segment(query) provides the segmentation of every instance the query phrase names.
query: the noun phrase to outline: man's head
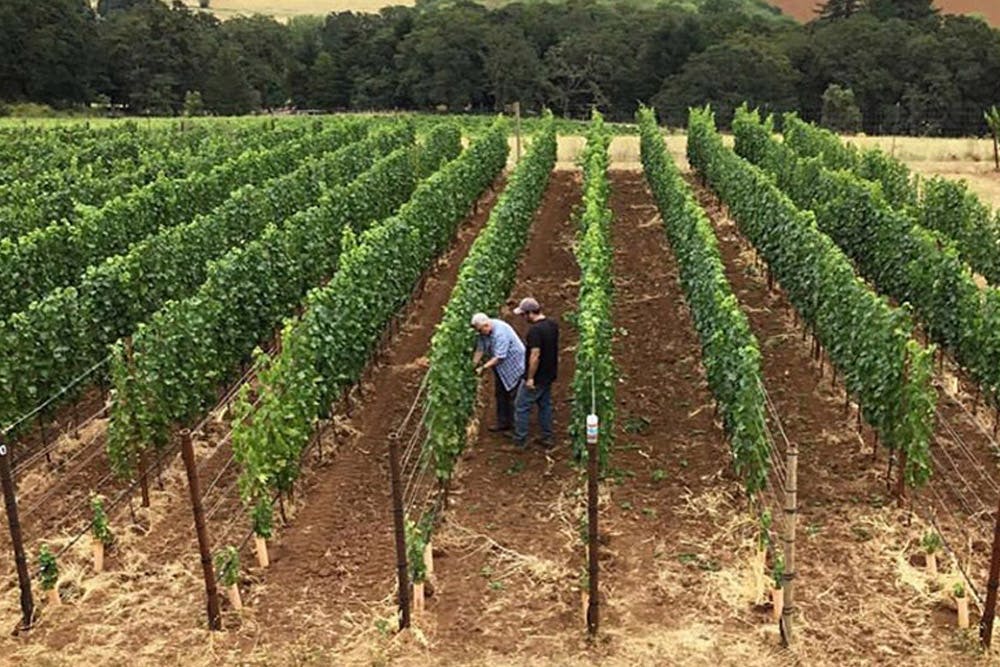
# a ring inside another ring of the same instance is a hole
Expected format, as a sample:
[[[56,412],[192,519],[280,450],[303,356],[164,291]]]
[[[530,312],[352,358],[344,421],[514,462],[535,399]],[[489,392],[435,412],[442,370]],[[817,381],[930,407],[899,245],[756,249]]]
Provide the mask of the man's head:
[[[492,328],[492,324],[490,318],[484,313],[477,313],[472,318],[471,325],[476,331],[482,335],[490,335]]]
[[[536,299],[528,297],[521,300],[519,304],[513,312],[518,315],[522,315],[528,322],[534,322],[543,317],[542,311],[540,305]]]

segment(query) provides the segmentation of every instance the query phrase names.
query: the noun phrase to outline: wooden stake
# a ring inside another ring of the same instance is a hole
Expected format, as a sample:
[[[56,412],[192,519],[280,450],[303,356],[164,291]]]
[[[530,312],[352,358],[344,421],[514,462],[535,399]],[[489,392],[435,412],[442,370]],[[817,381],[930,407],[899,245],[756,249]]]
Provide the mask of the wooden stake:
[[[785,513],[784,557],[785,567],[782,577],[783,605],[779,626],[783,642],[786,647],[794,643],[794,624],[795,608],[794,581],[796,573],[796,535],[798,508],[797,503],[797,484],[798,450],[797,443],[790,439],[786,454]]]
[[[406,547],[404,513],[402,497],[402,487],[400,479],[400,467],[398,455],[397,438],[391,435],[388,439],[388,450],[390,469],[390,479],[393,508],[393,520],[394,524],[398,587],[399,625],[400,630],[410,627],[410,593]]]
[[[187,428],[181,432],[182,448],[182,456],[186,470],[199,549],[206,591],[208,623],[209,629],[217,631],[222,629],[221,616],[218,592],[203,509],[199,479],[194,458],[194,451],[190,432]]]
[[[34,603],[31,586],[31,579],[28,571],[27,560],[25,555],[14,485],[11,468],[11,450],[4,437],[0,434],[0,478],[11,540],[16,566],[20,591],[21,629],[28,630],[33,623]]]
[[[588,633],[592,636],[596,635],[599,629],[599,592],[598,581],[599,571],[598,492],[598,444],[594,438],[588,438],[588,576],[589,582],[587,617],[587,625]]]
[[[980,638],[983,645],[987,648],[991,647],[992,634],[997,601],[997,591],[1000,584],[1000,505],[993,520],[995,520],[991,559],[987,589],[986,598],[980,623]]]

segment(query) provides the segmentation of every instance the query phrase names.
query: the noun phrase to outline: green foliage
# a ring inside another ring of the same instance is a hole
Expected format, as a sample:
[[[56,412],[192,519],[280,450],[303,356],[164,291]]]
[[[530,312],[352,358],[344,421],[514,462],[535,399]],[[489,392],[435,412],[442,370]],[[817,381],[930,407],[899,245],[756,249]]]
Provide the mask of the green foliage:
[[[306,312],[300,320],[288,320],[284,328],[282,353],[272,360],[260,354],[256,408],[247,388],[242,392],[236,404],[237,419],[232,438],[243,470],[240,481],[243,498],[258,499],[271,490],[286,490],[298,474],[300,455],[308,443],[315,418],[328,414],[329,406],[352,384],[358,380],[388,322],[409,297],[420,276],[453,238],[454,232],[474,202],[504,167],[508,150],[505,124],[498,121],[493,129],[419,185],[408,203],[393,217],[361,234],[351,252],[341,255],[337,273],[326,286],[312,290],[306,301]]]
[[[284,207],[282,200],[268,199],[280,206],[275,210],[268,206],[255,219],[252,208],[244,212],[238,234],[251,235],[255,229],[262,229],[261,236],[240,247],[240,238],[222,239],[222,225],[205,226],[202,233],[178,237],[178,250],[170,248],[170,255],[190,245],[189,253],[194,259],[217,243],[219,251],[233,247],[226,255],[196,272],[208,277],[193,295],[181,301],[170,301],[135,335],[135,382],[116,385],[116,396],[125,397],[124,405],[141,405],[139,429],[131,432],[118,429],[113,410],[108,442],[113,444],[120,440],[137,441],[143,431],[153,432],[153,442],[165,442],[170,424],[192,418],[214,403],[218,384],[239,374],[238,363],[248,360],[257,344],[269,338],[282,320],[310,289],[335,271],[341,251],[337,244],[345,228],[352,223],[363,229],[369,222],[386,218],[410,196],[417,184],[418,154],[436,162],[456,156],[460,149],[458,138],[450,128],[446,131],[453,141],[441,141],[418,152],[414,147],[401,147],[378,161],[348,184],[336,184],[353,176],[356,170],[321,179],[314,193]],[[404,127],[351,146],[350,160],[360,170],[385,151],[412,139],[412,130]],[[295,174],[306,181],[327,170],[329,164],[307,165]],[[316,200],[316,205],[300,210],[277,226],[270,220]],[[295,181],[284,184],[286,190],[294,190]],[[126,396],[125,390],[136,390],[138,395]],[[192,283],[181,274],[178,283]],[[160,243],[152,247],[162,249],[170,245]],[[334,186],[320,195],[320,188]]]
[[[241,569],[239,550],[234,546],[228,545],[215,554],[214,559],[217,580],[226,587],[230,587],[239,583],[240,577],[240,567]]]
[[[503,302],[512,287],[520,254],[555,162],[557,137],[550,117],[536,134],[528,150],[509,179],[484,228],[475,241],[460,269],[457,281],[431,343],[427,381],[426,415],[424,421],[428,434],[425,455],[432,456],[438,478],[445,481],[451,478],[456,460],[465,447],[466,426],[473,413],[477,382],[470,356],[475,334],[469,326],[470,317],[476,312],[493,310]]]
[[[936,531],[927,531],[922,537],[921,542],[921,546],[927,554],[935,554],[943,545],[941,537]]]
[[[273,506],[269,498],[263,497],[259,497],[251,512],[251,518],[254,534],[260,538],[269,539],[273,536]]]
[[[412,583],[420,583],[425,581],[428,575],[424,558],[424,551],[430,539],[431,525],[426,515],[419,523],[407,518],[405,525],[405,538],[409,575]]]
[[[857,396],[866,420],[880,433],[883,444],[892,449],[903,448],[908,458],[906,480],[911,486],[925,483],[930,473],[930,447],[936,394],[931,384],[931,354],[910,338],[913,325],[904,309],[894,308],[859,279],[844,252],[857,259],[856,247],[886,253],[891,251],[873,242],[871,233],[863,235],[851,229],[850,212],[857,212],[861,206],[841,205],[845,193],[828,186],[816,201],[838,208],[838,216],[827,215],[826,207],[814,213],[798,208],[765,172],[723,147],[709,111],[693,110],[691,117],[691,160],[728,206],[740,228],[760,252],[797,311],[809,325],[842,375],[849,392]],[[823,171],[799,167],[800,163],[771,138],[769,125],[761,122],[758,114],[739,109],[734,123],[738,152],[775,169],[774,176],[790,194],[818,190]],[[839,179],[853,178],[843,172],[829,172]],[[815,167],[815,160],[801,164]]]
[[[575,459],[582,462],[587,460],[586,417],[594,411],[599,420],[598,456],[601,473],[606,472],[615,431],[615,390],[618,375],[612,359],[613,330],[612,313],[613,278],[612,274],[613,252],[611,241],[612,212],[609,207],[610,185],[607,176],[609,164],[608,150],[610,138],[601,115],[594,110],[581,161],[584,175],[583,211],[575,258],[580,267],[580,285],[576,323],[578,334],[574,375],[571,386],[573,401],[570,428]]]
[[[723,263],[711,224],[684,181],[672,158],[668,155],[652,109],[643,109],[639,114],[642,161],[649,185],[663,218],[666,232],[680,267],[680,281],[702,345],[703,359],[710,387],[720,407],[720,413],[730,439],[736,471],[742,476],[747,493],[752,496],[766,486],[770,459],[764,416],[765,412],[759,346],[725,276]]]
[[[771,572],[771,577],[774,589],[782,588],[782,582],[785,572],[785,565],[783,557],[776,554],[775,557]]]
[[[915,218],[951,230],[963,230],[961,224],[950,217],[949,208],[963,208],[961,189],[940,181],[928,186],[924,200],[917,207],[927,209],[926,215],[893,208],[882,196],[881,189],[847,172],[827,170],[820,158],[798,159],[786,146],[769,140],[756,142],[768,148],[746,155],[772,173],[779,183],[800,206],[814,209],[818,223],[856,263],[860,272],[883,293],[912,307],[935,342],[951,350],[958,362],[971,374],[995,406],[1000,385],[1000,292],[995,287],[979,288],[957,245],[943,234],[915,223]],[[909,373],[914,377],[930,377],[930,371],[910,362]],[[922,411],[929,411],[928,402],[907,394],[906,399]],[[760,132],[760,122],[747,122],[741,132]],[[772,167],[781,161],[785,166],[778,171]]]
[[[927,229],[935,231],[953,241],[964,262],[994,285],[1000,285],[1000,222],[994,214],[969,188],[965,181],[955,181],[940,177],[933,177],[922,182],[922,197],[917,209],[916,222]]]
[[[42,589],[47,591],[52,590],[57,587],[59,576],[59,571],[56,559],[46,544],[41,544],[38,560],[40,573],[40,580]]]
[[[786,143],[800,157],[822,156],[824,165],[832,169],[849,169],[861,178],[878,184],[887,202],[900,213],[911,214],[920,226],[939,233],[954,243],[963,261],[993,284],[1000,284],[1000,222],[995,214],[971,192],[965,182],[936,177],[924,181],[919,196],[916,181],[905,164],[877,150],[859,152],[843,145],[837,136],[808,124],[789,113],[784,120]]]
[[[20,237],[15,241],[0,243],[0,315],[9,316],[58,287],[78,284],[86,268],[128,250],[131,245],[162,228],[179,225],[225,201],[233,189],[242,184],[256,182],[279,175],[311,150],[307,147],[316,137],[301,137],[299,142],[289,141],[289,129],[280,128],[263,133],[256,146],[239,154],[240,144],[229,139],[218,138],[217,163],[183,177],[173,178],[162,176],[145,186],[109,201],[99,208],[87,208],[71,223],[55,222]],[[342,144],[357,136],[362,129],[357,122],[344,122],[335,125],[329,130],[335,143]],[[293,135],[299,136],[302,130],[291,130]]]
[[[952,590],[953,596],[958,599],[964,598],[966,595],[965,586],[964,582],[959,581],[954,584]]]
[[[757,542],[758,548],[762,550],[768,547],[771,543],[771,530],[773,523],[773,518],[770,510],[765,509],[761,514],[759,518],[760,523]]]
[[[103,497],[98,495],[92,494],[90,497],[90,504],[92,513],[91,528],[91,532],[94,539],[105,545],[109,545],[114,541],[114,536],[110,529],[108,517],[105,510]]]

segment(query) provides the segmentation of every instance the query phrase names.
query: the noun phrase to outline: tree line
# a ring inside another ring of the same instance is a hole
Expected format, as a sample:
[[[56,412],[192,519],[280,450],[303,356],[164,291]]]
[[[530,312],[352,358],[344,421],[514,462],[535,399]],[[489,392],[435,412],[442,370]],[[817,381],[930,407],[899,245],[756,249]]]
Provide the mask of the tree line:
[[[324,110],[400,109],[493,112],[517,100],[530,113],[547,106],[565,117],[586,117],[595,106],[611,120],[631,120],[640,102],[655,105],[669,124],[684,125],[688,107],[711,103],[724,127],[742,101],[773,111],[798,110],[801,116],[844,131],[938,135],[984,134],[983,111],[1000,99],[1000,32],[976,17],[941,15],[928,0],[827,0],[815,21],[800,25],[757,0],[701,0],[697,3],[642,0],[545,0],[516,2],[493,10],[467,0],[419,0],[414,7],[387,7],[377,14],[339,13],[280,22],[260,16],[223,21],[176,0],[171,4],[152,0],[18,0],[0,2],[0,100],[39,102],[62,108],[97,105],[132,114],[240,114],[286,106]]]

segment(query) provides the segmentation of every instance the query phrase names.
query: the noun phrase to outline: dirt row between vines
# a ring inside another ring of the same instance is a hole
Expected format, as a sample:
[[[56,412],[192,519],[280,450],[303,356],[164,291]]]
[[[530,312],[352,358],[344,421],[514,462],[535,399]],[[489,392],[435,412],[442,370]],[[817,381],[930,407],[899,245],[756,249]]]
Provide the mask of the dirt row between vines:
[[[324,462],[306,469],[294,505],[288,507],[290,525],[278,529],[271,548],[272,569],[260,571],[249,548],[242,553],[244,612],[236,614],[223,602],[225,634],[213,634],[205,630],[204,591],[183,469],[178,461],[163,473],[164,489],[152,488],[152,509],[142,514],[148,533],[122,529],[105,574],[90,574],[88,540],[83,540],[60,565],[64,604],[58,609],[46,608],[38,591],[41,615],[33,632],[16,640],[0,633],[0,654],[19,660],[70,664],[83,659],[106,664],[137,660],[155,663],[213,664],[245,656],[266,661],[295,662],[335,643],[354,628],[341,623],[389,595],[394,568],[385,456],[387,435],[416,392],[429,341],[454,284],[460,264],[488,218],[503,183],[501,179],[483,197],[458,232],[457,238],[428,274],[421,294],[406,307],[401,326],[378,364],[367,372],[363,398],[350,415],[338,415],[335,428],[325,429]],[[234,501],[224,505],[208,526],[216,546],[227,533],[241,537],[248,521],[235,502],[235,466],[225,467],[232,451],[219,425],[211,425],[196,444],[203,490],[222,472],[216,492],[205,501],[206,512],[228,496]],[[16,587],[6,589],[0,601],[0,617],[17,620]]]
[[[921,563],[911,557],[919,550],[919,539],[927,527],[897,508],[885,488],[885,448],[873,459],[874,439],[867,425],[858,430],[854,406],[846,414],[843,382],[831,382],[829,363],[823,373],[812,357],[811,345],[793,318],[791,306],[779,287],[769,290],[766,273],[754,260],[754,253],[715,195],[691,179],[691,184],[716,228],[727,276],[760,344],[765,385],[775,404],[789,438],[797,443],[800,451],[798,480],[799,510],[796,593],[800,613],[798,658],[804,664],[897,664],[902,659],[907,664],[978,664],[973,641],[955,629],[955,611],[949,607],[946,591],[930,589]]]

